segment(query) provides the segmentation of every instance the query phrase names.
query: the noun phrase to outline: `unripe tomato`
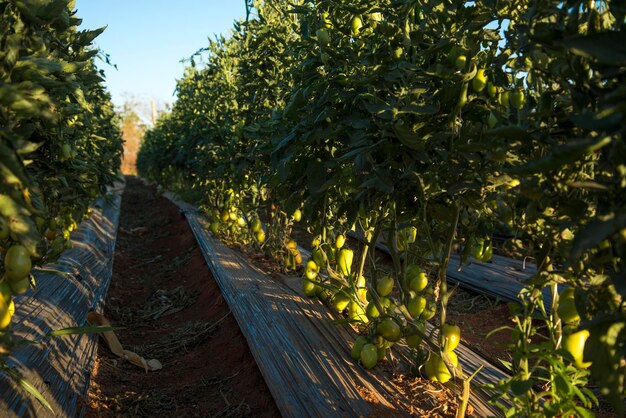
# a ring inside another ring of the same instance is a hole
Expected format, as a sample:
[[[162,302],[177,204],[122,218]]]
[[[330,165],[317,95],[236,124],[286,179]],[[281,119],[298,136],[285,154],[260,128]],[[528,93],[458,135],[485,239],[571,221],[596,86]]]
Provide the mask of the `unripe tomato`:
[[[417,349],[418,348],[419,348],[422,342],[422,337],[417,334],[412,334],[405,337],[406,341],[408,347]]]
[[[467,57],[464,55],[460,55],[456,57],[455,61],[455,65],[457,68],[457,69],[461,70],[465,69],[467,60]]]
[[[380,317],[381,314],[378,309],[374,301],[370,301],[367,306],[366,313],[369,319],[374,319]],[[384,312],[391,306],[391,302],[388,298],[384,297],[379,297],[379,303]]]
[[[255,237],[258,242],[262,244],[265,240],[266,238],[266,234],[264,230],[262,229],[261,229],[255,233]]]
[[[221,218],[220,218],[222,222],[227,222],[230,218],[230,214],[227,210],[223,210],[221,214]]]
[[[355,283],[355,287],[357,288],[361,288],[365,287],[366,283],[366,280],[364,276],[361,275],[356,279]]]
[[[402,47],[396,47],[393,51],[393,57],[397,60],[401,59],[403,57],[404,53],[404,51]]]
[[[493,98],[495,97],[497,93],[497,89],[495,85],[490,81],[487,84],[487,92],[489,96],[489,97]]]
[[[10,324],[12,317],[14,314],[15,310],[15,306],[13,301],[11,300],[7,308],[1,316],[0,314],[0,330],[3,330],[7,328]]]
[[[427,321],[431,319],[435,316],[436,312],[436,304],[433,300],[429,300],[427,304],[426,309],[422,313],[420,317],[420,319]]]
[[[316,236],[312,241],[311,246],[314,250],[315,249],[321,245],[321,238],[318,236]]]
[[[495,127],[498,121],[496,116],[492,113],[494,112],[490,112],[487,121],[487,126],[491,129]]]
[[[501,91],[499,98],[499,102],[501,106],[508,107],[509,103],[509,92],[507,91],[503,91],[502,93]]]
[[[567,335],[563,338],[563,342],[562,347],[566,350],[571,354],[574,359],[574,364],[579,368],[588,368],[592,363],[583,361],[584,353],[584,348],[587,340],[590,335],[589,330],[583,330]]]
[[[232,210],[229,214],[229,220],[232,221],[236,221],[238,219],[238,215],[236,211],[234,210]]]
[[[361,355],[362,347],[363,349],[364,345],[369,343],[369,341],[366,337],[362,336],[358,336],[355,340],[351,351],[351,357],[355,360],[359,360]]]
[[[418,295],[409,300],[407,304],[407,309],[412,318],[416,318],[420,316],[424,311],[427,305],[427,299],[422,296]]]
[[[8,308],[10,303],[12,299],[12,294],[9,282],[5,278],[0,284],[0,315],[4,314]]]
[[[312,260],[308,260],[307,263],[305,267],[305,274],[308,279],[312,280],[316,278],[318,274],[319,270],[319,266]]]
[[[6,276],[12,281],[16,281],[25,277],[29,274],[32,267],[30,256],[25,247],[19,244],[11,246],[5,255],[4,261]]]
[[[342,293],[341,292],[336,294],[335,294],[332,300],[332,302],[333,306],[338,313],[342,312],[347,308],[349,303],[350,303],[351,299]]]
[[[580,316],[577,310],[575,302],[575,290],[572,286],[564,290],[560,295],[557,310],[557,314],[561,319],[563,323],[576,323],[580,320]]]
[[[328,29],[332,28],[332,21],[330,20],[329,13],[326,11],[325,10],[322,14],[322,20],[324,27],[324,28]]]
[[[330,43],[330,34],[327,28],[321,28],[316,31],[316,35],[318,39],[322,45],[329,45]]]
[[[366,315],[365,309],[358,303],[354,301],[350,301],[348,308],[348,315],[350,320],[354,322],[368,323],[370,321]]]
[[[436,376],[438,381],[443,384],[447,383],[452,377],[452,371],[448,369],[445,363],[441,357],[437,356],[437,372]],[[449,351],[447,354],[450,361],[454,366],[454,367],[458,367],[458,357],[455,352]]]
[[[262,223],[260,219],[256,217],[252,220],[251,225],[251,231],[255,233],[262,229]]]
[[[371,369],[377,365],[378,359],[378,355],[377,348],[374,344],[368,343],[363,345],[360,355],[361,362],[366,369]]]
[[[354,36],[358,35],[363,25],[361,18],[358,16],[354,16],[351,21],[350,26],[351,30],[351,34]]]
[[[524,107],[525,101],[525,95],[523,91],[521,90],[517,90],[513,92],[512,92],[510,96],[510,100],[511,106],[515,108],[516,109],[520,110]]]
[[[411,333],[413,334],[405,335],[405,338],[408,346],[411,348],[419,348],[420,345],[422,341],[422,338],[419,334],[415,333]],[[425,323],[421,322],[417,322],[416,325],[419,330],[423,333],[427,332],[426,331],[426,328]]]
[[[397,322],[390,318],[384,320],[378,324],[377,329],[377,333],[384,337],[387,341],[395,342],[399,341],[402,337],[402,331],[400,327]]]
[[[303,281],[302,279],[302,289],[305,295],[311,297],[316,296],[319,286],[318,286],[314,283],[308,280],[304,279]]]
[[[465,106],[467,102],[468,83],[464,82],[461,87],[461,90],[458,102],[459,107],[461,107],[461,108]]]
[[[61,160],[63,161],[68,159],[71,158],[72,154],[72,149],[70,145],[66,143],[63,143],[61,147]]]
[[[216,235],[218,233],[219,229],[219,223],[217,222],[212,222],[209,227],[210,231],[214,234]]]
[[[387,296],[392,292],[394,285],[394,280],[392,276],[390,274],[379,279],[376,286],[376,290],[379,296]]]
[[[486,87],[487,83],[487,78],[485,74],[485,69],[478,69],[476,76],[474,77],[472,81],[472,86],[475,92],[481,92]]]
[[[429,380],[434,381],[438,381],[437,374],[438,367],[440,358],[435,353],[431,352],[429,357],[425,363],[424,367],[426,376]]]
[[[3,216],[0,216],[0,240],[4,240],[8,239],[10,235],[10,231],[9,226],[6,220]]]
[[[22,294],[29,290],[30,286],[30,280],[28,276],[26,276],[21,279],[17,280],[13,280],[9,282],[9,283],[12,293],[17,295]]]
[[[243,217],[239,217],[238,216],[237,221],[238,226],[242,227],[242,228],[246,226],[246,222],[244,218]]]
[[[342,248],[344,245],[346,240],[344,235],[343,234],[339,234],[336,238],[335,243],[335,247],[338,249]]]
[[[351,271],[351,267],[354,255],[352,250],[344,248],[339,251],[337,262],[338,260],[338,266],[339,270],[344,276],[348,276]]]
[[[318,267],[319,268],[324,265],[324,258],[323,251],[318,247],[312,251],[312,255],[311,257]]]
[[[445,324],[443,328],[443,335],[441,341],[444,351],[451,351],[457,348],[460,343],[460,337],[461,331],[459,327],[455,325]]]
[[[300,209],[296,209],[293,214],[292,217],[292,219],[296,222],[300,222],[301,220],[302,214]]]
[[[415,292],[420,292],[424,290],[428,285],[428,277],[425,272],[421,271],[420,271],[418,275],[415,277],[413,277],[409,283],[409,289],[414,291]]]

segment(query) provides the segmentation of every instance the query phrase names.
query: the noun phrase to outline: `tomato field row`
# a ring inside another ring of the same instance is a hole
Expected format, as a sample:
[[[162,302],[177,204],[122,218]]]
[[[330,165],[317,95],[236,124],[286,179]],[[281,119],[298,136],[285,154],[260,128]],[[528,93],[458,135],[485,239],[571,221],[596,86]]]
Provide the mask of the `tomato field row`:
[[[457,367],[455,348],[464,331],[446,320],[446,306],[452,294],[445,275],[453,248],[460,248],[462,261],[490,259],[494,250],[492,235],[496,232],[510,237],[498,252],[535,259],[537,271],[519,295],[522,305],[511,307],[511,378],[492,384],[506,416],[590,416],[597,401],[589,380],[622,412],[626,313],[623,305],[626,243],[626,107],[625,10],[611,1],[582,2],[407,0],[258,1],[249,6],[250,19],[236,23],[231,37],[218,37],[194,57],[178,87],[177,103],[146,135],[137,161],[140,174],[197,198],[212,218],[211,231],[224,239],[260,250],[287,269],[303,269],[303,290],[328,302],[361,330],[352,355],[367,368],[374,368],[394,343],[404,339],[409,346],[424,352],[423,375],[439,382],[471,379]],[[304,261],[290,232],[298,222],[314,235],[311,258]],[[393,274],[383,273],[371,255],[379,237],[384,236],[394,264]],[[344,246],[346,232],[359,227],[368,243],[359,254]],[[426,335],[425,322],[438,320],[439,334]],[[551,309],[544,307],[543,289],[549,289]]]
[[[25,343],[12,332],[11,322],[15,307],[12,296],[24,293],[36,285],[31,269],[55,261],[70,245],[70,233],[89,212],[89,206],[115,179],[119,170],[122,143],[112,103],[104,87],[104,73],[96,69],[94,61],[99,52],[92,47],[92,42],[103,30],[78,30],[81,20],[75,16],[73,0],[38,1],[1,0],[0,6],[0,260],[0,368],[15,376],[5,363],[14,346]]]

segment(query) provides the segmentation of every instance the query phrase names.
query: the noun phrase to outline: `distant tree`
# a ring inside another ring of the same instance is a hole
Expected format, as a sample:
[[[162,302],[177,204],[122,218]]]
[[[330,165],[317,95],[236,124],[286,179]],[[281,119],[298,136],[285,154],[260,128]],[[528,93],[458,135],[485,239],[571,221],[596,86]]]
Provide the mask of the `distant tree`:
[[[120,116],[122,136],[124,140],[124,152],[122,166],[122,172],[125,174],[136,174],[136,163],[137,153],[147,126],[138,113],[139,103],[134,101],[126,101],[118,111]]]

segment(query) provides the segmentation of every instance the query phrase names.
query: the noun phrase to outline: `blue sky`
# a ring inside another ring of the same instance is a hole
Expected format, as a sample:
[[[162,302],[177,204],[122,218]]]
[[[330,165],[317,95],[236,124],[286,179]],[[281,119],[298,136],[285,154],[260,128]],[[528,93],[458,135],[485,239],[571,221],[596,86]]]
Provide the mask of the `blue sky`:
[[[245,4],[243,0],[77,0],[76,5],[79,17],[83,19],[82,28],[94,29],[108,24],[106,31],[96,39],[95,44],[101,48],[111,56],[111,61],[117,65],[118,70],[105,64],[98,64],[106,70],[108,87],[113,96],[114,103],[120,105],[129,98],[149,102],[153,97],[158,104],[170,103],[174,101],[175,80],[182,77],[184,66],[180,61],[208,44],[207,38],[220,33],[228,33],[235,19],[245,18]]]

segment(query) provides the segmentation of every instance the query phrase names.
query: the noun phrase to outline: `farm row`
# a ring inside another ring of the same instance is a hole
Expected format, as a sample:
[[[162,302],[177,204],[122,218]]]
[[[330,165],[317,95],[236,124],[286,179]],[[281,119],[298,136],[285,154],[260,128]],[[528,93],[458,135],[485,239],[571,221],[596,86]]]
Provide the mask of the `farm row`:
[[[400,339],[417,351],[425,377],[440,382],[471,379],[459,368],[455,350],[464,331],[447,320],[447,305],[452,295],[446,274],[454,247],[460,249],[461,261],[488,261],[495,250],[517,258],[534,258],[537,269],[518,296],[522,304],[511,309],[511,377],[493,384],[506,415],[588,415],[597,398],[588,387],[589,377],[622,413],[625,314],[619,278],[623,277],[626,246],[626,148],[625,144],[626,56],[623,50],[624,11],[610,2],[493,2],[326,0],[312,2],[255,2],[246,21],[236,23],[231,37],[218,37],[194,57],[178,87],[178,102],[147,134],[138,159],[139,173],[200,202],[211,218],[210,231],[226,240],[260,251],[287,270],[301,269],[303,290],[326,301],[362,331],[352,353],[366,368],[373,368]],[[291,236],[293,226],[300,221],[313,236],[311,257],[307,261]],[[393,273],[385,273],[371,256],[380,236],[384,236],[393,264]],[[367,245],[358,254],[343,245],[348,232],[359,227]],[[499,249],[493,246],[493,233],[510,236]],[[429,320],[439,332],[426,333]]]

